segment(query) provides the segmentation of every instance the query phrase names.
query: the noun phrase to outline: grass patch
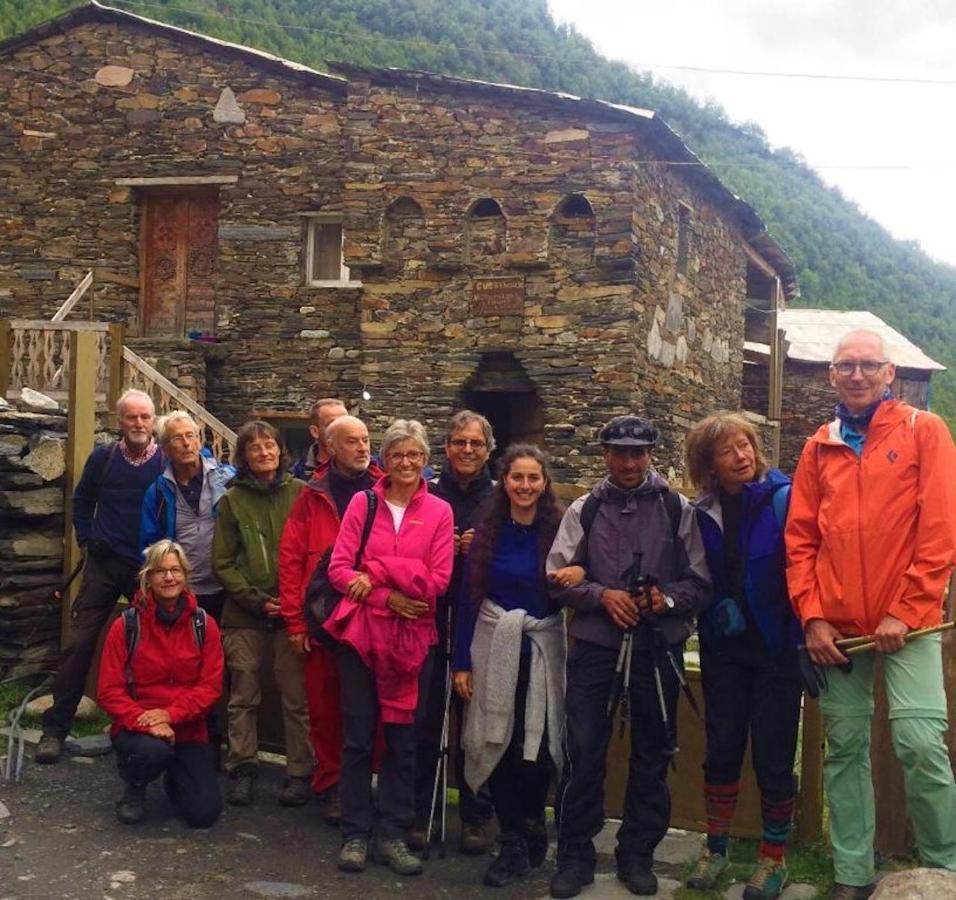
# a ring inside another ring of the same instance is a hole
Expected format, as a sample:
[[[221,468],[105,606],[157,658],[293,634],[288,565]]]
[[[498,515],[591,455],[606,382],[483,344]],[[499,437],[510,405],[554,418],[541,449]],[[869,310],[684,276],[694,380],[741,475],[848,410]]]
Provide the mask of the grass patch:
[[[14,681],[0,684],[0,725],[5,727],[25,697],[40,682],[35,678],[25,677]],[[110,718],[100,711],[94,718],[87,720],[75,720],[70,732],[72,736],[79,737],[102,734],[110,722]],[[24,714],[19,722],[24,729],[42,728],[41,716]],[[0,738],[5,746],[6,738]],[[48,689],[40,694],[48,693]]]

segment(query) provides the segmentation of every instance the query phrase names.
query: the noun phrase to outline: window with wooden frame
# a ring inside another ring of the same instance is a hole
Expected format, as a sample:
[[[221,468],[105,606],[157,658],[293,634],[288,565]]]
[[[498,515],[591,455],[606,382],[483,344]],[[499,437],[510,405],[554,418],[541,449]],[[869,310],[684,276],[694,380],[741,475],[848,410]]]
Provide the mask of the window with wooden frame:
[[[360,282],[351,281],[349,268],[345,265],[343,252],[344,232],[342,217],[334,214],[318,214],[307,218],[305,233],[305,281],[308,286],[321,287],[361,286]]]

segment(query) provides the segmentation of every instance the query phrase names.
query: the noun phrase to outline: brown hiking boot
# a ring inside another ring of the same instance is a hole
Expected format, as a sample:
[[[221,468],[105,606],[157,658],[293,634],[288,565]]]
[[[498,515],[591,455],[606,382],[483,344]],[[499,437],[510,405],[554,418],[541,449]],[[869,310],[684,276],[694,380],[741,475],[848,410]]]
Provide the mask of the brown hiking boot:
[[[64,740],[56,735],[47,734],[43,734],[37,746],[34,757],[35,762],[39,764],[53,764],[59,761],[62,755],[64,748]]]

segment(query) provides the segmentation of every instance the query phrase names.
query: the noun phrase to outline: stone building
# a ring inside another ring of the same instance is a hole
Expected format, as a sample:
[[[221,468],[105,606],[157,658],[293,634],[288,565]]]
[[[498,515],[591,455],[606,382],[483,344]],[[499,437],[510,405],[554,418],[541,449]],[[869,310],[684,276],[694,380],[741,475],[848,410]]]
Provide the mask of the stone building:
[[[930,404],[930,381],[932,373],[946,369],[874,314],[867,311],[849,311],[818,309],[789,309],[777,313],[777,326],[782,331],[786,346],[782,384],[782,409],[780,421],[780,467],[789,474],[794,471],[805,441],[824,422],[832,419],[838,396],[829,382],[829,363],[839,340],[850,331],[866,328],[883,335],[889,357],[896,365],[896,378],[892,386],[893,393],[920,409],[928,409]],[[746,409],[766,413],[767,403],[768,367],[769,346],[766,342],[748,340],[745,345],[743,404]]]
[[[312,397],[341,395],[378,429],[396,414],[422,418],[439,444],[441,422],[464,403],[488,413],[503,443],[518,438],[542,441],[554,456],[559,480],[580,480],[601,471],[595,429],[611,415],[634,409],[652,415],[663,428],[663,468],[679,467],[680,441],[687,424],[715,407],[740,408],[745,332],[751,332],[752,309],[775,309],[796,292],[793,266],[748,205],[731,194],[655,113],[554,93],[407,71],[338,66],[334,75],[92,3],[0,44],[0,317],[49,317],[87,270],[96,273],[95,316],[128,324],[128,343],[177,371],[213,413],[234,427],[252,413],[272,418],[294,433]]]

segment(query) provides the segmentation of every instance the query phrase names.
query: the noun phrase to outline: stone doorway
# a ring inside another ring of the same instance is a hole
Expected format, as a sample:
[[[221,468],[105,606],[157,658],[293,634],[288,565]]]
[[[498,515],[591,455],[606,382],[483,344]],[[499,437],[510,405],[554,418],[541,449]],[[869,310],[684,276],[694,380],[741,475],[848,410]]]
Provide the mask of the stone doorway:
[[[209,336],[215,331],[215,287],[217,274],[219,197],[216,189],[190,191],[150,192],[143,194],[141,244],[142,299],[142,335],[150,337],[182,338],[193,332]]]
[[[466,384],[461,396],[464,406],[484,415],[492,424],[497,446],[491,461],[496,460],[510,443],[523,442],[544,446],[544,409],[536,387],[514,355],[509,352],[490,352],[482,355],[477,372]]]

